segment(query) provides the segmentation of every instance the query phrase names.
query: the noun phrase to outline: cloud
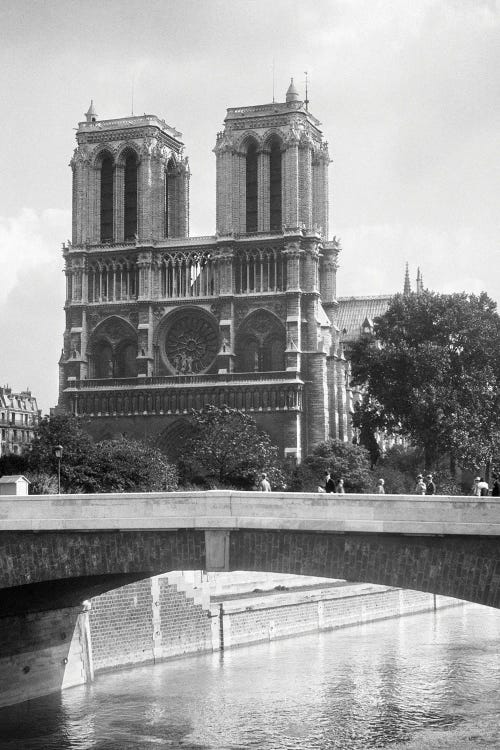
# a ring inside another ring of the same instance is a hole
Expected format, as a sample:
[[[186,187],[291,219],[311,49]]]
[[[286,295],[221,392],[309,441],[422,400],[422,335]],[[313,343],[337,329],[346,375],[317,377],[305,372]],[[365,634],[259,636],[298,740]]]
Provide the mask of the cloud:
[[[44,413],[57,401],[58,374],[57,363],[62,343],[62,335],[64,328],[64,287],[63,263],[60,253],[61,238],[68,236],[69,213],[51,208],[39,213],[25,207],[16,217],[0,217],[0,349],[2,353],[0,364],[0,385],[9,384],[16,390],[30,387]]]
[[[60,252],[61,242],[67,237],[71,223],[70,212],[57,209],[46,209],[40,212],[25,207],[14,217],[0,217],[0,306],[5,303],[12,290],[22,281],[36,273],[39,267],[50,262],[54,264],[54,270],[63,266]]]

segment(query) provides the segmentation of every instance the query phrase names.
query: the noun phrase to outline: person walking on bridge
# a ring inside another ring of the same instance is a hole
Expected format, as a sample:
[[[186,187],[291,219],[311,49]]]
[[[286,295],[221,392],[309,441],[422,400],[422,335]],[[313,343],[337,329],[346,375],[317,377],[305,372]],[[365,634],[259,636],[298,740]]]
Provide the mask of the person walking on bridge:
[[[432,474],[428,474],[427,477],[426,489],[425,494],[428,495],[435,495],[436,493],[436,488],[435,483],[434,483]]]
[[[497,474],[493,474],[492,479],[493,477],[493,483],[492,487],[491,496],[497,497],[500,496],[500,482]]]
[[[425,495],[426,493],[426,485],[423,479],[422,473],[417,476],[417,481],[415,489],[415,493],[419,495]]]
[[[338,494],[345,494],[344,482],[343,478],[339,478],[339,479],[335,488],[335,492]]]
[[[262,492],[271,492],[271,485],[268,479],[267,480],[267,475],[266,473],[262,473],[261,478],[262,476],[261,481],[259,486],[259,490]]]

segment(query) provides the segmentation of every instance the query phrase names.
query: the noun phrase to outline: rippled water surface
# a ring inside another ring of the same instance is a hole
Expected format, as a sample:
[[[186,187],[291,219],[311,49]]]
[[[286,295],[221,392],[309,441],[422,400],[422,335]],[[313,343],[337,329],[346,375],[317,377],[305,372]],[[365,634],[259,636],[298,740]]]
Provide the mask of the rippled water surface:
[[[448,610],[231,650],[223,654],[205,655],[99,676],[93,685],[69,689],[63,693],[0,711],[0,748],[10,750],[146,750],[153,748],[212,749],[312,750],[384,748],[420,750],[430,748],[500,748],[500,611],[468,605]]]

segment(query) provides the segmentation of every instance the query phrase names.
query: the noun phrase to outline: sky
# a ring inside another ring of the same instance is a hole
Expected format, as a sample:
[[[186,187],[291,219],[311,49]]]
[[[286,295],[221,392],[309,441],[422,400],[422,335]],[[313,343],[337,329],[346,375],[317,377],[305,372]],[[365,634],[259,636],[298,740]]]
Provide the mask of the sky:
[[[61,244],[71,236],[71,171],[68,165],[75,145],[75,130],[93,98],[99,118],[154,113],[182,132],[191,168],[190,235],[209,235],[215,231],[215,157],[212,151],[227,108],[272,102],[274,84],[276,101],[283,101],[292,75],[301,94],[308,71],[310,110],[320,121],[330,149],[330,230],[343,244],[337,286],[339,296],[393,293],[402,290],[406,261],[413,281],[420,266],[425,286],[439,292],[485,292],[498,301],[500,277],[500,3],[495,0],[207,0],[104,0],[0,0],[1,167],[0,172],[0,384],[17,389],[31,388],[44,414],[57,402],[59,358],[64,327],[64,280]]]

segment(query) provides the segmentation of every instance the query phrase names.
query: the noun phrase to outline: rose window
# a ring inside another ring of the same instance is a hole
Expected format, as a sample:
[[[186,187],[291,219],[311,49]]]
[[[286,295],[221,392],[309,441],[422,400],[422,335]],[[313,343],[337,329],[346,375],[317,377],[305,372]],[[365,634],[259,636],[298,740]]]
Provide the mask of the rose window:
[[[196,374],[206,372],[214,361],[218,351],[219,341],[219,333],[216,324],[200,311],[189,310],[175,315],[167,330],[164,340],[164,351],[167,364],[170,370],[176,374]]]

